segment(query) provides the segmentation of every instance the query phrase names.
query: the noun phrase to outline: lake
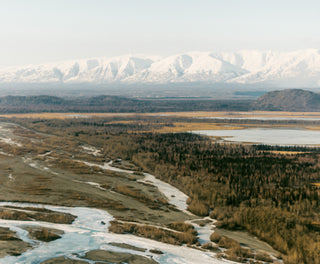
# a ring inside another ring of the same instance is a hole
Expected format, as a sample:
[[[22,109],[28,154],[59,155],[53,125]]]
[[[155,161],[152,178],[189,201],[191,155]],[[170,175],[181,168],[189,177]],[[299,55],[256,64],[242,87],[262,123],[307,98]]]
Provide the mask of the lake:
[[[238,143],[245,142],[257,144],[278,145],[289,146],[299,145],[300,146],[313,146],[320,145],[320,131],[316,131],[299,129],[267,128],[253,128],[251,129],[215,130],[206,130],[192,131],[192,133],[216,137],[220,137],[222,138],[221,142],[236,142]]]

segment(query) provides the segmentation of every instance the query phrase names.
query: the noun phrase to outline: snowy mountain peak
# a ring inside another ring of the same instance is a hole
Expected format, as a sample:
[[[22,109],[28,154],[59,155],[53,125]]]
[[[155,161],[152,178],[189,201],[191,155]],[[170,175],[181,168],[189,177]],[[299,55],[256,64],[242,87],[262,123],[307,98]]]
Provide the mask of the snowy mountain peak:
[[[0,83],[106,83],[134,83],[138,84],[149,83],[161,84],[170,83],[196,82],[211,83],[271,84],[275,86],[299,86],[320,87],[320,49],[309,49],[290,52],[280,52],[249,50],[244,50],[236,52],[190,52],[166,57],[139,55],[128,55],[111,58],[95,58],[36,65],[31,65],[20,67],[0,68]]]

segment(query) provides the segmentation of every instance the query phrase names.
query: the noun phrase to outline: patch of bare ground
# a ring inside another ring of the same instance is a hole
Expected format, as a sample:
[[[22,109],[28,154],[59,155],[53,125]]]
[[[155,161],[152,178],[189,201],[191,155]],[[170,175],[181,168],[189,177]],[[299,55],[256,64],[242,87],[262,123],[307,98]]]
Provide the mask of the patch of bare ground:
[[[109,243],[113,246],[114,246],[118,247],[132,250],[137,251],[144,252],[148,249],[141,248],[131,245],[124,243],[119,243],[111,242],[113,243]]]
[[[204,243],[201,247],[202,249],[209,250],[216,253],[221,252],[221,251],[218,245],[214,243],[210,242],[206,242],[208,243]]]
[[[116,233],[123,234],[127,233],[146,238],[152,239],[158,241],[175,245],[188,244],[193,244],[197,242],[197,237],[193,230],[191,229],[185,232],[174,231],[154,226],[146,225],[142,225],[131,223],[127,223],[116,221],[110,221],[109,231]]]
[[[222,236],[215,232],[211,234],[210,239],[213,242],[221,248],[225,248],[226,250],[218,254],[219,257],[222,257],[228,260],[235,261],[235,262],[246,263],[250,260],[250,263],[260,263],[261,260],[265,263],[273,263],[275,258],[272,257],[268,254],[264,252],[256,251],[246,247],[242,247],[239,242],[231,238],[226,236]]]
[[[0,258],[2,258],[8,255],[14,255],[16,256],[21,254],[31,248],[31,246],[17,237],[15,232],[12,231],[8,228],[0,227]]]
[[[149,208],[154,209],[159,209],[164,205],[168,205],[168,201],[161,197],[159,197],[154,199],[154,198],[147,195],[140,190],[139,189],[135,189],[134,187],[126,185],[118,185],[113,189],[114,191],[133,198],[147,205],[148,205]]]
[[[48,242],[56,240],[60,238],[65,233],[61,230],[51,228],[41,227],[36,227],[28,226],[23,229],[27,230],[29,233],[29,237],[32,239],[39,240],[44,242]]]
[[[41,264],[87,264],[88,262],[86,261],[76,260],[65,257],[56,257],[58,258],[54,258],[41,262]]]
[[[264,242],[251,235],[246,232],[242,231],[235,231],[218,228],[217,228],[213,234],[210,236],[224,236],[237,241],[242,245],[246,245],[245,246],[250,248],[255,251],[258,251],[267,252],[273,255],[279,255],[279,252],[278,252],[271,247],[271,246]]]
[[[70,224],[74,221],[76,217],[70,214],[66,213],[62,213],[44,209],[44,211],[41,211],[41,209],[33,210],[22,208],[18,208],[0,207],[0,219],[14,220],[31,221],[35,220],[37,221],[41,221],[54,223],[65,224]]]
[[[151,249],[148,251],[154,254],[162,255],[163,253],[163,252],[157,249]]]
[[[45,136],[39,133],[37,133],[34,131],[24,128],[20,126],[15,126],[13,130],[12,129],[13,134],[17,135],[18,136],[24,138],[32,139],[36,139],[40,140],[45,139]]]
[[[123,253],[110,251],[98,250],[94,250],[87,252],[83,259],[87,259],[95,261],[103,261],[109,263],[113,263],[118,264],[122,263],[135,264],[155,264],[159,263],[150,258],[148,258],[143,256],[135,255],[128,253]]]
[[[125,160],[123,160],[117,159],[119,160],[115,160],[112,164],[112,166],[117,168],[131,171],[134,171],[138,173],[140,170],[141,172],[141,168],[140,168],[133,164]]]

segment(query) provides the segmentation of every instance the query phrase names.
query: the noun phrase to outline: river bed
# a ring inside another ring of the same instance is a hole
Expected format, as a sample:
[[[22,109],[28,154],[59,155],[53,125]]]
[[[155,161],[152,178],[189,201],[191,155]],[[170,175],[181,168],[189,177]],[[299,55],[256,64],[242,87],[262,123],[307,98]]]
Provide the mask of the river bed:
[[[23,203],[1,202],[0,206],[35,207],[45,208],[54,211],[69,213],[76,216],[76,220],[70,225],[64,224],[59,224],[37,221],[28,221],[0,220],[0,226],[4,227],[8,227],[13,231],[17,232],[18,237],[22,240],[37,246],[19,256],[10,256],[0,259],[0,264],[30,263],[37,264],[49,259],[61,256],[66,256],[73,259],[77,259],[90,250],[98,249],[142,255],[153,259],[162,264],[173,263],[171,264],[215,263],[226,263],[228,261],[215,258],[215,253],[209,252],[204,252],[184,246],[176,246],[147,239],[128,234],[116,234],[108,232],[109,223],[114,217],[107,212],[97,209],[81,207],[66,207]],[[186,211],[187,205],[185,200],[189,197],[174,187],[157,179],[151,174],[144,173],[145,178],[140,181],[149,183],[158,187],[161,192],[166,196],[169,202],[181,210]],[[34,226],[58,229],[64,231],[64,235],[60,239],[46,243],[30,239],[27,231],[22,228],[26,226]],[[90,166],[97,166],[106,170],[127,173],[133,173],[133,171],[126,170],[113,167],[111,162],[103,165],[82,161],[78,161]],[[147,252],[141,252],[122,248],[111,245],[112,242],[129,244],[141,248],[145,248]],[[149,252],[153,249],[157,249],[164,253],[160,255]],[[91,260],[87,263],[94,263]]]
[[[0,206],[33,207],[38,207],[60,212],[69,213],[78,217],[71,225],[63,224],[56,224],[38,221],[28,221],[0,220],[0,226],[8,227],[17,232],[18,236],[23,240],[27,242],[31,242],[27,235],[26,231],[20,228],[26,226],[39,226],[53,228],[62,230],[66,233],[60,239],[46,243],[40,243],[39,246],[28,251],[19,256],[10,256],[0,259],[0,264],[8,264],[23,263],[38,264],[48,259],[60,256],[68,256],[72,258],[80,257],[90,250],[97,249],[108,250],[118,252],[124,252],[151,257],[158,262],[164,264],[170,263],[174,264],[191,263],[189,264],[204,263],[226,263],[227,261],[214,258],[215,254],[210,252],[204,252],[184,246],[177,246],[166,244],[152,240],[134,236],[129,234],[117,234],[109,233],[108,229],[109,223],[113,218],[110,214],[105,211],[96,209],[81,207],[73,207],[75,208],[66,207],[43,205],[23,203],[0,202]],[[109,244],[113,242],[129,244],[138,247],[147,249],[146,253],[117,247]],[[151,249],[157,249],[162,251],[163,255],[154,254],[149,251]]]

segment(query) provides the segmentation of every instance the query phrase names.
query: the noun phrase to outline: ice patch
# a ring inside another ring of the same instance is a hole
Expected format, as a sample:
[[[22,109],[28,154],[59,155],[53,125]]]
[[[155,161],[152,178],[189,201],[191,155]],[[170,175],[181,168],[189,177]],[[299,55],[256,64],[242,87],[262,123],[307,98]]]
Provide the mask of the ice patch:
[[[11,154],[0,151],[0,154],[6,156],[13,157],[13,155]]]
[[[169,184],[162,181],[158,179],[154,176],[150,174],[146,173],[144,173],[145,178],[143,180],[139,180],[140,182],[149,183],[150,183],[157,187],[161,193],[163,193],[166,197],[169,203],[174,205],[180,210],[188,213],[190,212],[187,212],[187,202],[188,196],[174,187]],[[77,160],[79,162],[81,162],[89,166],[94,166],[107,170],[118,172],[133,174],[133,171],[127,170],[122,169],[111,166],[112,165],[112,161],[103,165],[101,165],[89,162]]]
[[[19,143],[15,141],[10,138],[1,137],[0,140],[1,142],[11,145],[15,145],[19,147],[21,147],[23,146]]]
[[[174,187],[169,184],[162,181],[156,178],[152,175],[147,173],[144,173],[145,178],[142,180],[138,180],[141,182],[150,183],[156,186],[159,190],[161,192],[165,195],[169,203],[175,205],[178,209],[182,211],[187,212],[187,202],[188,196]]]
[[[73,180],[74,182],[86,184],[93,186],[105,191],[106,189],[102,187],[101,186],[99,183],[93,182],[86,182],[77,180]]]
[[[44,205],[23,203],[1,202],[0,206],[33,207],[41,208],[43,207],[50,210],[72,214],[78,217],[71,225],[62,224],[58,224],[36,221],[26,221],[0,220],[0,226],[7,227],[18,232],[19,237],[25,241],[33,243],[37,241],[30,240],[27,235],[26,231],[22,230],[21,226],[29,225],[46,227],[60,229],[66,233],[60,239],[46,243],[41,243],[36,247],[26,252],[19,256],[10,256],[0,259],[0,264],[33,263],[38,263],[51,258],[62,256],[70,256],[73,254],[78,254],[82,255],[86,252],[95,249],[100,249],[137,254],[148,257],[152,256],[157,261],[161,264],[165,264],[169,263],[176,264],[196,264],[200,263],[205,264],[226,263],[230,262],[214,258],[215,254],[211,252],[205,252],[183,246],[175,246],[131,235],[109,233],[108,228],[109,222],[114,218],[105,211],[91,208],[77,207],[72,208],[55,206]],[[147,252],[140,252],[113,246],[108,244],[112,242],[125,243],[138,247],[147,249]],[[162,251],[165,254],[159,255],[151,253],[149,250],[155,248]],[[107,224],[102,225],[102,221]]]
[[[22,160],[23,158],[24,163],[28,165],[33,168],[43,171],[48,172],[55,175],[57,175],[59,174],[53,171],[49,168],[36,162],[35,162],[30,158],[24,158],[23,156]]]
[[[51,154],[52,152],[53,151],[49,151],[43,154],[40,154],[37,156],[41,157],[45,157]]]
[[[95,156],[102,156],[101,152],[102,151],[92,146],[81,146],[82,149],[88,154]]]
[[[193,225],[195,229],[198,233],[198,237],[199,237],[198,241],[202,244],[204,244],[210,242],[210,236],[214,231],[215,225],[213,224],[217,221],[215,220],[214,220],[209,217],[205,217],[205,218],[190,220],[192,221],[186,221],[186,223],[189,223]],[[201,221],[209,221],[204,226],[194,223],[194,222],[198,220]]]
[[[15,180],[15,176],[14,178],[13,175],[10,173],[8,177],[10,181],[14,181]]]

